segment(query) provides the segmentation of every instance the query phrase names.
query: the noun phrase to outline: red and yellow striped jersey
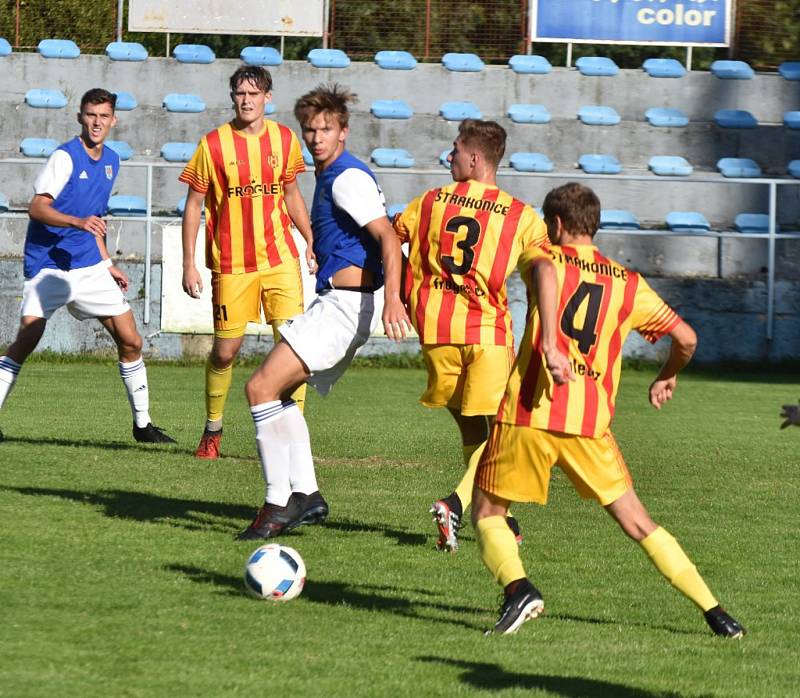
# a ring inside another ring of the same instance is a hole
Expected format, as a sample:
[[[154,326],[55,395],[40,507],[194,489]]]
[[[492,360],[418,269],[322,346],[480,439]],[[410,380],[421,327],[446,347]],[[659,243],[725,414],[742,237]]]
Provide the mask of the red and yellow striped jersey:
[[[413,201],[394,222],[400,242],[409,242],[411,320],[423,344],[477,344],[514,346],[506,289],[506,279],[512,273],[523,249],[547,243],[546,227],[534,209],[495,186],[469,180],[430,190]]]
[[[592,245],[573,245],[526,251],[520,263],[522,277],[528,289],[529,312],[526,330],[499,409],[498,420],[506,423],[596,438],[606,431],[613,417],[621,367],[622,346],[630,330],[635,329],[649,342],[654,343],[680,323],[682,319],[650,287],[642,276],[605,257]],[[536,302],[532,266],[535,259],[549,255],[555,266],[558,286],[557,341],[559,349],[568,357],[577,380],[560,386],[554,384],[541,355],[541,326]]]
[[[206,244],[206,267],[221,273],[242,273],[271,268],[299,255],[291,234],[292,225],[284,200],[284,184],[294,182],[298,173],[305,171],[300,144],[295,134],[289,128],[267,119],[260,134],[251,135],[235,130],[232,124],[228,123],[203,136],[192,158],[178,178],[196,191],[205,194]]]

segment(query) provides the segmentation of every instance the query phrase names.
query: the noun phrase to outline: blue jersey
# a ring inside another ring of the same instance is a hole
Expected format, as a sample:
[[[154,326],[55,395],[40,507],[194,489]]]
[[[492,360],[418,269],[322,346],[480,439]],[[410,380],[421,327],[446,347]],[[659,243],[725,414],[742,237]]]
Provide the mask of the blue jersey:
[[[57,148],[68,154],[72,162],[72,171],[68,180],[51,205],[57,211],[81,218],[93,215],[99,217],[105,215],[114,182],[119,170],[119,157],[111,148],[104,146],[100,160],[95,161],[87,153],[78,136]],[[101,257],[95,238],[91,233],[74,228],[50,226],[31,219],[28,226],[24,250],[24,277],[31,278],[44,268],[67,270],[89,267],[100,262]]]
[[[330,280],[337,271],[349,266],[355,266],[372,272],[374,279],[374,288],[378,290],[383,284],[383,270],[379,243],[344,210],[334,203],[333,191],[335,180],[348,169],[355,168],[367,173],[375,183],[377,197],[381,194],[375,176],[367,166],[345,150],[337,159],[317,176],[316,185],[311,213],[311,221],[313,232],[313,248],[318,264],[316,288],[317,292],[331,287]]]

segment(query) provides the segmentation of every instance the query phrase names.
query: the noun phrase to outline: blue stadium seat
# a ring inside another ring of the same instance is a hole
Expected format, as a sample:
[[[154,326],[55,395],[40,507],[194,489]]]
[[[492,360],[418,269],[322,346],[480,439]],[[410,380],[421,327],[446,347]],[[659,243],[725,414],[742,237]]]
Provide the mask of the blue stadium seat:
[[[546,107],[540,104],[514,104],[509,107],[507,114],[510,119],[516,123],[541,124],[545,124],[550,122],[551,116]]]
[[[29,106],[37,108],[47,108],[56,109],[66,107],[68,103],[68,98],[59,89],[44,89],[37,88],[26,91],[25,101]]]
[[[376,53],[374,59],[375,63],[382,69],[397,70],[409,70],[414,69],[417,65],[417,60],[412,54],[406,51],[401,51],[383,50]]]
[[[552,67],[548,59],[539,55],[515,55],[510,58],[508,63],[510,67],[514,72],[522,74],[547,74],[551,71]]]
[[[402,203],[398,204],[392,204],[387,207],[387,215],[391,221],[398,214],[402,213],[407,207],[409,203]]]
[[[761,169],[754,160],[747,158],[722,158],[717,163],[717,167],[724,177],[760,177],[762,173]]]
[[[682,111],[672,108],[667,108],[651,107],[645,111],[645,117],[652,126],[661,127],[684,127],[688,125],[689,119]]]
[[[20,147],[22,154],[28,157],[48,157],[59,146],[59,142],[53,139],[29,137],[22,140]]]
[[[440,115],[446,120],[451,121],[460,121],[467,118],[476,119],[482,119],[481,113],[473,103],[469,102],[455,102],[446,102],[441,105],[439,111]]]
[[[693,169],[689,162],[681,156],[656,156],[649,158],[648,167],[654,174],[662,176],[687,176],[691,174]]]
[[[617,174],[622,171],[622,167],[619,162],[614,156],[606,154],[587,154],[580,156],[578,162],[579,167],[589,174]]]
[[[185,63],[208,64],[213,63],[215,59],[215,55],[213,51],[209,46],[202,44],[179,44],[173,48],[173,56],[178,62]]]
[[[176,212],[177,210],[178,215],[182,216],[185,210],[187,196],[183,196],[179,201],[176,207]]]
[[[106,140],[105,145],[109,147],[117,153],[121,161],[125,161],[131,158],[134,154],[133,148],[125,141]]]
[[[321,68],[347,68],[350,64],[350,59],[342,50],[336,49],[327,49],[317,48],[311,50],[308,54],[307,59],[314,67]]]
[[[787,173],[791,176],[796,178],[800,178],[800,159],[790,161],[787,165]]]
[[[710,69],[713,75],[722,79],[750,79],[754,77],[754,71],[746,62],[734,60],[715,60],[712,64]]]
[[[135,109],[138,105],[136,98],[131,94],[127,92],[116,92],[116,105],[115,107],[116,111],[129,111]]]
[[[240,53],[240,58],[246,65],[265,66],[277,66],[282,64],[283,60],[280,54],[275,48],[266,46],[249,46],[242,49]]]
[[[0,193],[0,213],[8,212],[10,205],[8,197],[1,192]]]
[[[647,72],[649,76],[659,78],[680,78],[686,75],[686,69],[680,62],[675,59],[669,58],[647,58],[641,67]]]
[[[170,162],[188,162],[191,158],[197,148],[197,144],[189,142],[168,142],[163,145],[160,152],[162,158]]]
[[[786,61],[781,64],[778,69],[778,72],[784,79],[794,81],[800,80],[800,61]]]
[[[59,58],[72,59],[77,58],[80,54],[80,50],[76,44],[72,40],[54,39],[44,39],[39,42],[37,49],[38,53],[45,58]]]
[[[633,230],[640,229],[640,225],[637,219],[632,212],[626,210],[602,209],[600,217],[600,228],[622,229]]]
[[[412,155],[406,149],[392,148],[378,148],[373,150],[370,156],[370,160],[380,167],[403,168],[409,168],[414,166],[415,161]]]
[[[611,59],[606,57],[586,56],[580,58],[576,61],[575,66],[584,76],[614,76],[618,74],[619,69],[615,62]]]
[[[306,166],[314,166],[314,161],[312,155],[305,144],[306,143],[302,143],[301,147],[302,151],[303,160]]]
[[[447,148],[440,153],[439,158],[439,163],[446,168],[450,169],[450,162],[447,160],[452,151],[452,148]],[[800,161],[796,162],[800,163]]]
[[[783,121],[784,125],[788,128],[794,130],[800,129],[800,111],[788,111],[784,113]]]
[[[736,216],[734,225],[737,231],[744,233],[768,233],[769,229],[769,217],[767,214],[745,213],[741,213]],[[776,223],[776,233],[779,227]]]
[[[204,111],[206,106],[202,99],[198,96],[189,94],[184,94],[172,93],[165,96],[163,103],[164,108],[171,112],[186,113],[199,113]]]
[[[470,53],[445,53],[442,58],[442,64],[448,70],[458,72],[481,72],[485,66],[482,60],[476,54]]]
[[[747,129],[752,129],[757,127],[758,123],[757,119],[748,111],[744,110],[723,109],[716,112],[714,116],[714,122],[720,127],[724,128]]]
[[[700,232],[709,231],[711,226],[707,219],[700,213],[696,212],[674,211],[667,214],[666,219],[666,224],[670,230],[684,232]]]
[[[142,44],[134,42],[126,42],[118,41],[109,43],[106,48],[106,54],[111,60],[139,62],[144,61],[148,58],[148,53]]]
[[[527,152],[516,152],[511,155],[510,160],[510,164],[513,169],[522,172],[551,172],[554,168],[553,162],[545,155],[541,153]]]
[[[12,52],[12,48],[9,42],[4,38],[0,36],[0,57],[4,57],[10,55]]]
[[[577,114],[577,118],[583,123],[587,125],[603,125],[607,126],[619,124],[621,120],[620,116],[612,107],[592,105],[588,105],[580,108]]]
[[[378,118],[397,119],[410,119],[413,115],[413,111],[409,104],[402,100],[376,100],[372,102],[370,109],[371,113]]]
[[[108,207],[108,214],[116,216],[146,216],[147,210],[145,199],[139,196],[123,195],[115,195],[110,197]]]

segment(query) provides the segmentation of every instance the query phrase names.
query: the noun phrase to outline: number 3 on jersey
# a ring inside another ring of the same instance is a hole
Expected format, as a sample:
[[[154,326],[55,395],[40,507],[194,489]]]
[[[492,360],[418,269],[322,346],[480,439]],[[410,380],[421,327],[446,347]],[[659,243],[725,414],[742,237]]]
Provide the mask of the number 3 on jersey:
[[[454,245],[462,251],[462,259],[459,265],[453,256],[448,255],[441,258],[442,266],[452,274],[464,275],[470,271],[475,257],[474,247],[480,238],[481,230],[480,224],[473,218],[462,216],[455,216],[446,223],[445,230],[455,235],[461,232],[462,227],[466,229],[466,237]]]
[[[567,303],[562,314],[560,324],[561,331],[567,336],[577,341],[579,351],[584,355],[588,353],[597,341],[596,329],[603,296],[604,287],[602,285],[588,282],[581,282]],[[585,312],[581,328],[576,326],[576,317],[584,304],[586,302]]]

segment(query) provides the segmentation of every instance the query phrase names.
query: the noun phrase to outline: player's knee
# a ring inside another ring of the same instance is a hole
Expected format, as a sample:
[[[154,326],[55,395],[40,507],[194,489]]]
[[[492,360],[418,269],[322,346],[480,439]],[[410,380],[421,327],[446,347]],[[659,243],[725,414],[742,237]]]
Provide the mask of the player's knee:
[[[245,394],[248,402],[251,406],[277,399],[269,393],[269,387],[260,371],[256,371],[248,380],[245,385]]]
[[[128,357],[129,361],[131,357],[140,355],[143,347],[143,341],[141,335],[137,332],[133,332],[133,333],[118,337],[118,348],[121,357]]]

